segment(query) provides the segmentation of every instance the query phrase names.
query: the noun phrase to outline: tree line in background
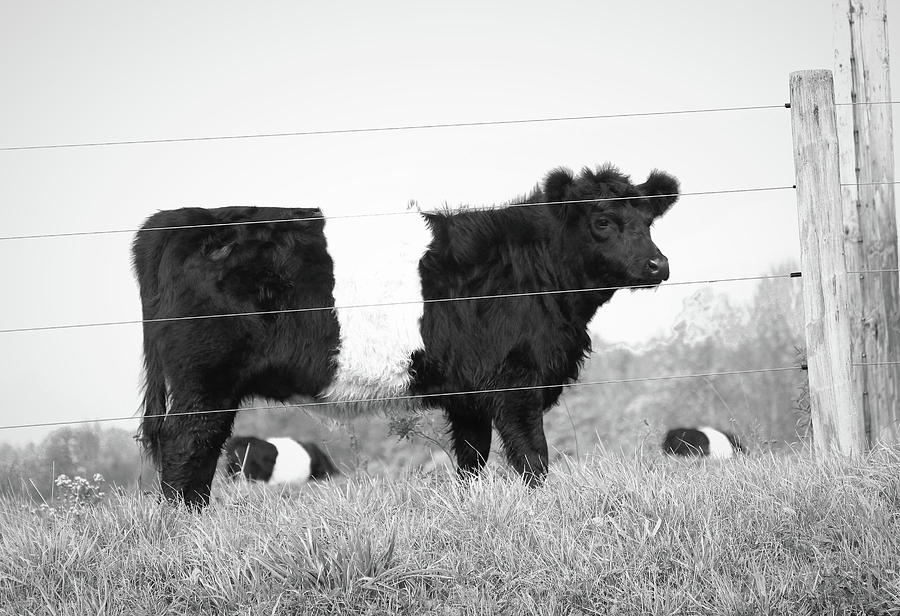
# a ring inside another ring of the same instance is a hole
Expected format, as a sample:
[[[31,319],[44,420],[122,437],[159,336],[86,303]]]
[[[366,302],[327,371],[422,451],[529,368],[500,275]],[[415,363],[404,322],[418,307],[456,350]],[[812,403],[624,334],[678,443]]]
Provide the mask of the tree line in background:
[[[752,452],[792,448],[808,435],[808,387],[806,373],[798,369],[673,379],[656,377],[781,368],[800,365],[803,341],[803,306],[799,279],[773,278],[760,281],[750,302],[735,306],[725,294],[704,286],[688,299],[670,334],[634,349],[594,339],[594,352],[585,364],[579,382],[620,381],[595,385],[579,385],[566,389],[559,405],[545,416],[545,428],[552,459],[563,455],[579,457],[599,448],[629,454],[659,452],[664,431],[673,427],[710,425],[737,433]],[[244,411],[236,420],[235,433],[266,437],[284,435],[320,442],[346,475],[357,471],[393,475],[411,468],[432,469],[451,464],[443,417],[438,413],[337,422],[301,409],[277,408],[267,411]],[[111,486],[154,488],[156,472],[148,465],[129,431],[92,425],[57,429],[38,444],[19,446],[0,444],[0,490],[26,491],[37,499],[50,497],[54,480],[59,474],[89,476],[100,472]],[[502,452],[495,451],[491,461],[502,459]],[[778,272],[791,271],[787,265]]]

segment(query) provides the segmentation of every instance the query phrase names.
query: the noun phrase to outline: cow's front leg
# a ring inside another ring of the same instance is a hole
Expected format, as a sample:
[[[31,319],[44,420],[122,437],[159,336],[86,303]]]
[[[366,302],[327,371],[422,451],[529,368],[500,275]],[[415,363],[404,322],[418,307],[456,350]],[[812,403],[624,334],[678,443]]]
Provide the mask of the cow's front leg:
[[[495,419],[495,424],[504,446],[504,451],[509,463],[522,477],[530,488],[542,484],[548,470],[548,449],[543,427],[543,414],[540,402],[540,395],[528,390],[505,393],[499,410]]]
[[[460,477],[470,477],[478,474],[486,463],[489,456],[492,436],[491,414],[486,410],[482,409],[476,404],[464,405],[460,399],[450,401],[446,410],[452,440],[452,444],[457,460],[457,471]]]
[[[235,401],[221,401],[187,405],[174,403],[162,427],[158,455],[161,489],[167,500],[174,502],[182,502],[194,509],[201,509],[209,503],[211,486],[223,445],[230,435],[236,412],[231,412],[177,416],[170,413],[235,408]]]

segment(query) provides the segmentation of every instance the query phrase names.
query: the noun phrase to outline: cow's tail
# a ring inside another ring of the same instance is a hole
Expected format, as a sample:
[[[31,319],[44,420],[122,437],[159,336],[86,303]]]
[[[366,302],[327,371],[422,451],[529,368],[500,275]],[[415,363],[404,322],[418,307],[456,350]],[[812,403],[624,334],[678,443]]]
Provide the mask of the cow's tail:
[[[144,384],[142,408],[143,414],[137,436],[138,440],[158,468],[161,461],[160,449],[168,396],[162,360],[148,328],[153,328],[155,324],[143,323]],[[137,233],[132,246],[133,267],[139,284],[142,309],[142,317],[145,321],[158,317],[159,287],[158,289],[159,269],[170,232],[163,231],[151,233]],[[159,212],[148,219],[141,230],[157,227],[163,227],[181,223],[171,220],[172,212]]]
[[[166,419],[167,399],[167,388],[161,360],[154,346],[145,333],[144,342],[144,358],[145,376],[143,402],[143,414],[138,435],[138,439],[154,463],[158,468],[161,461],[160,449],[162,428]]]

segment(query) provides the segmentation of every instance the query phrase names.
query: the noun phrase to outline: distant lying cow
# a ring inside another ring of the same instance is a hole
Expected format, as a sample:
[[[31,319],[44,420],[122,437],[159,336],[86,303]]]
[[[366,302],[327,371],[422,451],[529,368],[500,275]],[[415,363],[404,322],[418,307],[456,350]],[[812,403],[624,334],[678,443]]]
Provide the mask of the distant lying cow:
[[[234,477],[242,475],[248,479],[275,484],[303,484],[310,480],[322,480],[339,473],[330,458],[317,444],[309,442],[299,442],[291,438],[280,437],[264,440],[250,436],[236,436],[229,439],[225,449],[227,474]]]
[[[736,453],[743,453],[744,449],[735,435],[709,427],[701,428],[680,428],[669,430],[663,442],[663,449],[666,454],[685,456],[706,456],[718,459],[725,459],[730,458]]]
[[[195,411],[233,409],[253,395],[278,401],[307,400],[334,403],[322,411],[345,416],[425,407],[442,409],[446,415],[460,474],[478,473],[489,456],[493,424],[499,433],[509,463],[529,484],[540,483],[548,469],[548,451],[542,415],[558,401],[563,385],[574,381],[591,346],[586,324],[621,286],[654,287],[669,277],[669,263],[651,239],[650,225],[677,200],[678,181],[658,170],[637,186],[611,165],[575,174],[563,168],[552,171],[530,197],[516,205],[489,209],[365,218],[324,218],[319,209],[232,207],[162,211],[149,218],[134,241],[133,254],[143,310],[146,383],[141,434],[143,444],[160,469],[162,488],[167,498],[203,507],[208,501],[219,451],[231,433],[235,411],[202,414]],[[181,317],[250,313],[250,315],[177,320]]]

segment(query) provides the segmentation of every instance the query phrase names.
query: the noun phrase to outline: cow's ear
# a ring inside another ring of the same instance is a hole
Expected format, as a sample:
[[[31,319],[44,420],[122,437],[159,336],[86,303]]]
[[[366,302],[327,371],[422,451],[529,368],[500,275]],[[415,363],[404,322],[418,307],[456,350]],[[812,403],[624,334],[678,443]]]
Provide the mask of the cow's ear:
[[[545,178],[543,185],[543,202],[556,202],[565,201],[570,198],[570,193],[574,180],[573,172],[569,169],[564,167],[560,167],[549,172]],[[561,204],[552,206],[554,210],[560,218],[565,219],[571,217],[574,213],[569,205]]]
[[[657,170],[653,170],[649,175],[645,182],[635,187],[641,195],[647,197],[650,205],[650,212],[653,218],[663,215],[677,200],[679,196],[679,183],[677,179],[667,173]]]
[[[545,178],[544,183],[543,193],[545,201],[562,201],[566,199],[566,195],[574,180],[573,172],[565,167],[560,167],[549,172]]]

